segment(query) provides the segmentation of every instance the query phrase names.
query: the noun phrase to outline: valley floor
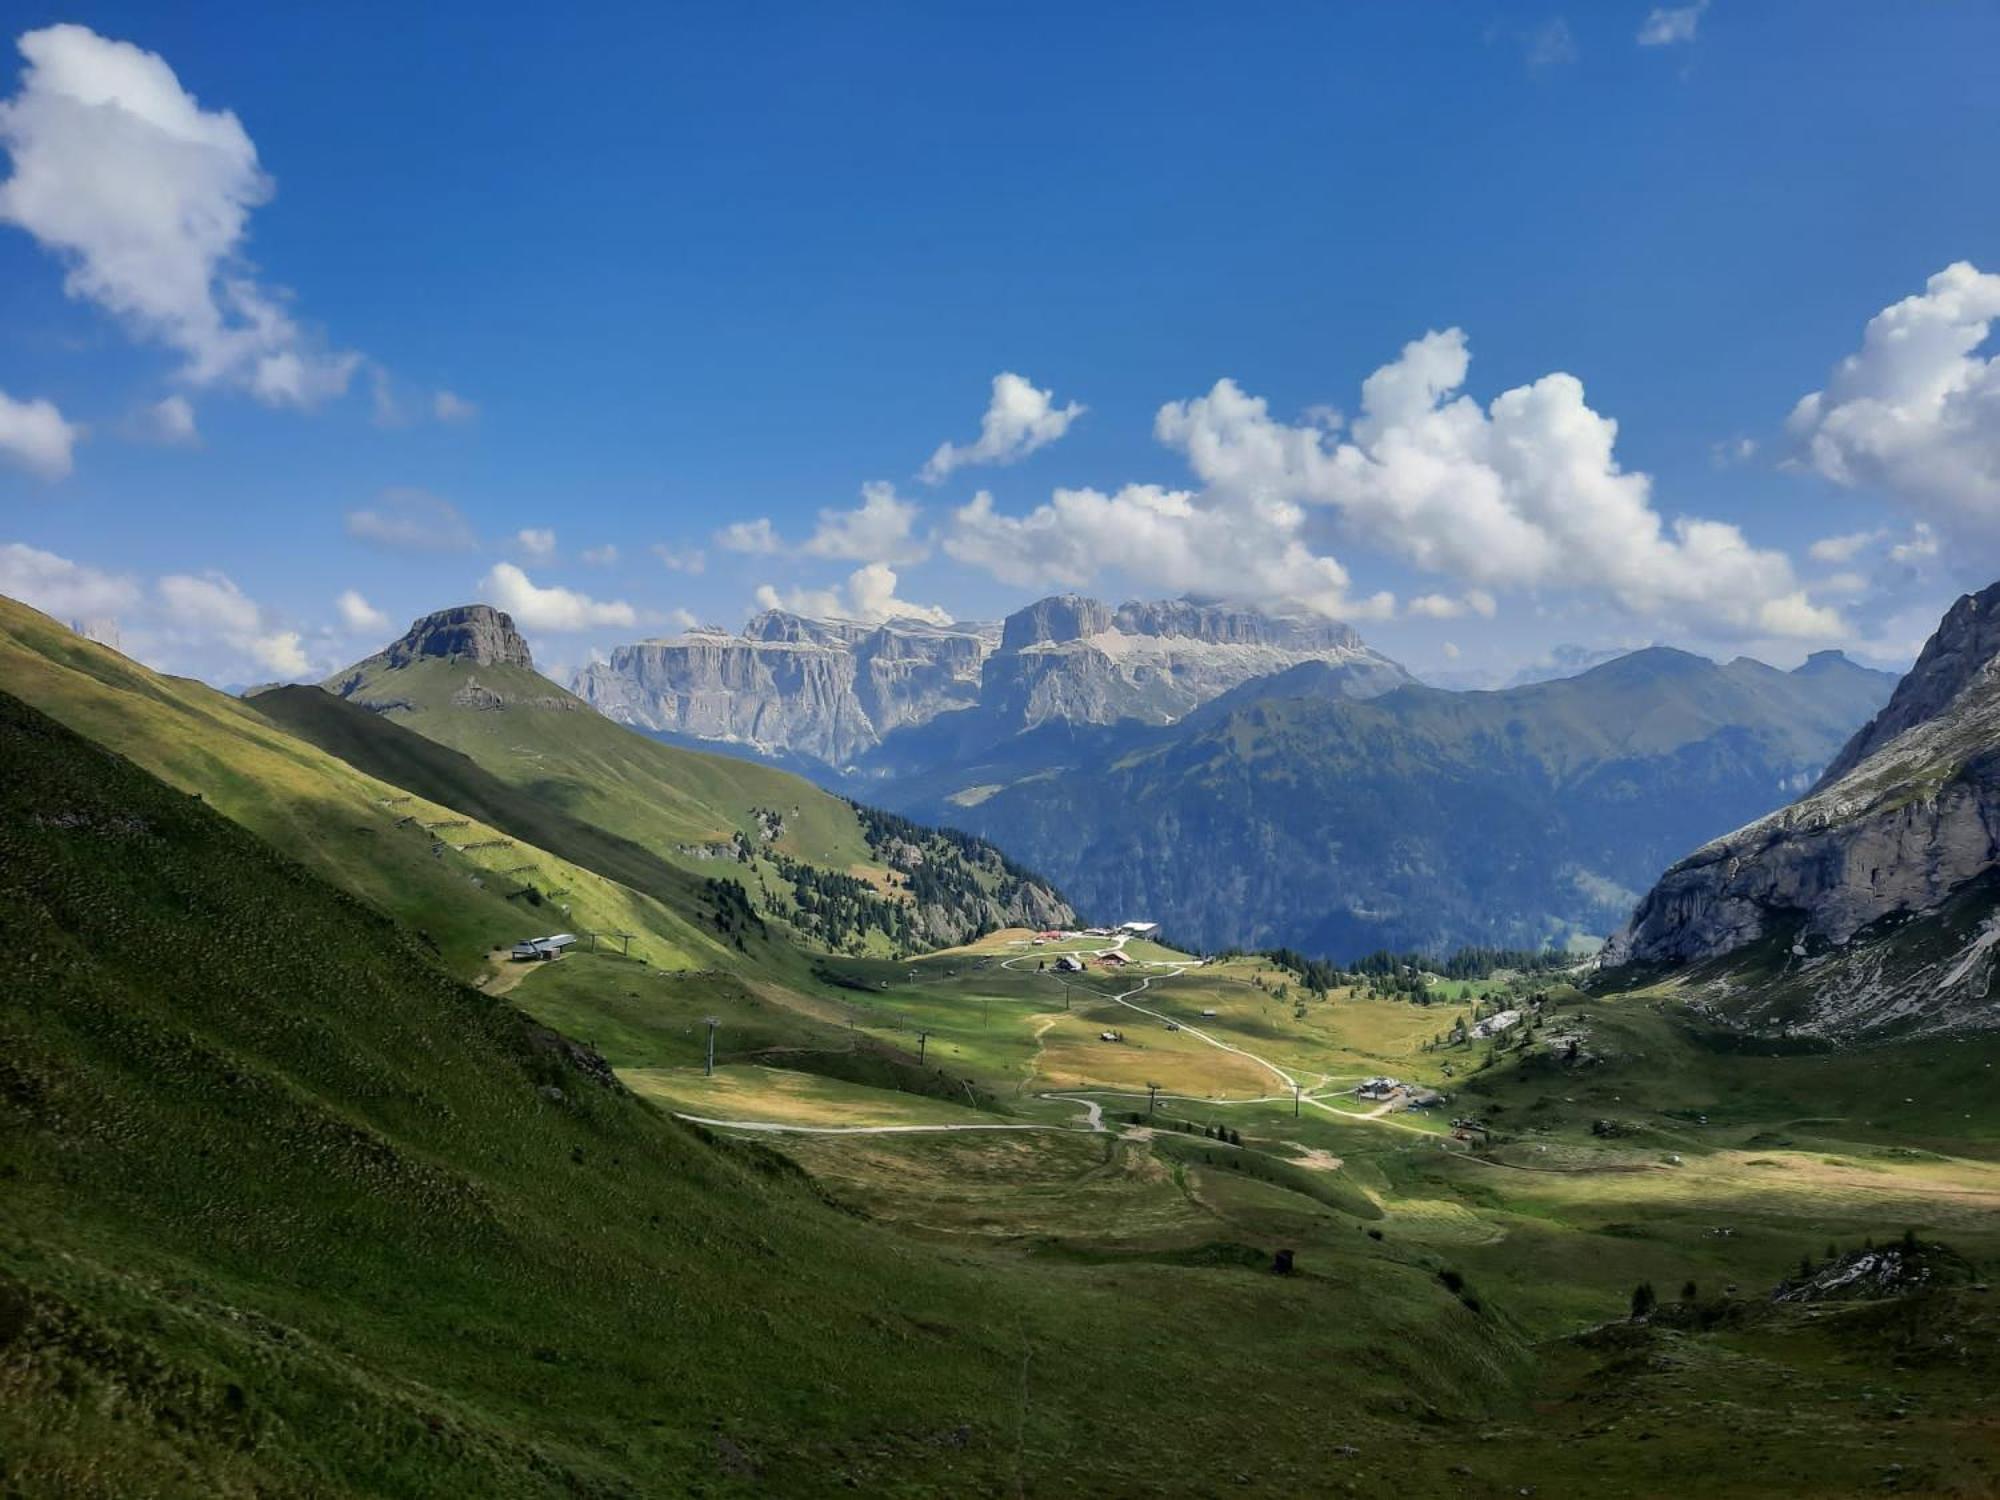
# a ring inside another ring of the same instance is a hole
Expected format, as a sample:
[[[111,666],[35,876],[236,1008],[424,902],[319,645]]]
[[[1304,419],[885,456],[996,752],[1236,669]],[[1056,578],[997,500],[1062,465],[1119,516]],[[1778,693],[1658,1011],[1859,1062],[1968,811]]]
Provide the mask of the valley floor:
[[[1703,1033],[1670,993],[1592,995],[1559,984],[1517,1047],[1439,1044],[1484,993],[1524,997],[1532,980],[1439,987],[1434,1002],[1305,993],[1295,977],[1257,958],[1204,964],[1149,944],[1089,938],[1044,944],[1013,931],[915,962],[829,960],[809,1009],[774,991],[718,1007],[697,979],[652,974],[613,1005],[598,997],[624,984],[616,960],[583,956],[537,970],[514,997],[539,1018],[596,1041],[636,1091],[707,1129],[753,1137],[786,1154],[843,1207],[951,1252],[1111,1278],[1173,1337],[1186,1298],[1273,1285],[1272,1253],[1291,1251],[1294,1282],[1319,1288],[1315,1354],[1303,1365],[1272,1358],[1269,1388],[1307,1405],[1336,1391],[1343,1416],[1305,1456],[1281,1440],[1244,1473],[1254,1490],[1397,1486],[1402,1493],[1668,1495],[1692,1472],[1712,1494],[1995,1493],[2000,1410],[1989,1394],[2000,1324],[1981,1281],[1882,1302],[1773,1303],[1771,1288],[1800,1269],[1911,1233],[1982,1264],[2000,1253],[2000,1119],[1989,1090],[2000,1043],[1986,1037],[1802,1057],[1735,1052]],[[1450,1358],[1380,1311],[1425,1287],[1527,1361],[1509,1371]],[[1445,1096],[1430,1110],[1357,1098],[1358,1085],[1382,1074]],[[1441,1379],[1485,1414],[1448,1416],[1425,1383]],[[705,1015],[716,1014],[719,1067],[702,1073]],[[1628,1317],[1642,1282],[1661,1304],[1644,1322]],[[1580,1037],[1575,1061],[1542,1038]],[[1054,970],[1072,952],[1084,972]]]

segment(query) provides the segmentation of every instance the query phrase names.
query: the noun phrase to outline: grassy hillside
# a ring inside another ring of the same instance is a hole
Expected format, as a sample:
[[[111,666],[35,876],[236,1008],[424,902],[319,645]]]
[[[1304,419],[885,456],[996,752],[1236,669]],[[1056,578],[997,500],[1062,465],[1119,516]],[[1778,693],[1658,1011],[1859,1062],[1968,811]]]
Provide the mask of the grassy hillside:
[[[614,723],[532,669],[509,665],[481,665],[433,658],[338,678],[348,698],[467,756],[498,778],[531,793],[545,804],[658,851],[729,842],[738,832],[758,836],[758,809],[777,812],[785,823],[777,848],[812,864],[839,869],[869,862],[870,854],[851,806],[795,776],[745,760],[670,747]]]
[[[530,827],[599,869],[608,850],[578,830],[594,826],[621,846],[617,866],[650,883],[659,877],[632,865],[634,849],[705,877],[718,872],[747,886],[760,912],[778,918],[807,946],[860,953],[921,951],[1012,923],[1068,921],[1074,916],[1052,889],[977,840],[944,836],[871,814],[788,773],[732,757],[679,749],[616,724],[523,664],[392,650],[331,678],[329,686],[345,703],[460,754],[448,763],[426,762],[410,748],[292,690],[277,695],[269,711],[336,753],[431,783],[460,784],[468,761],[483,773],[471,795],[484,810],[504,806],[511,824]],[[511,635],[507,617],[473,606]]]
[[[279,727],[245,703],[191,681],[154,673],[15,601],[0,597],[0,677],[9,691],[85,735],[130,757],[166,782],[205,801],[322,876],[412,926],[460,973],[475,973],[490,949],[554,927],[639,933],[638,949],[656,964],[699,966],[728,961],[735,950],[722,940],[700,891],[670,907],[517,835],[461,814],[456,807],[369,775]]]
[[[933,1249],[829,1208],[806,1181],[758,1149],[706,1142],[618,1086],[598,1058],[444,973],[404,931],[186,794],[0,694],[0,907],[8,916],[10,972],[0,1011],[0,1488],[17,1495],[621,1496],[668,1493],[1201,1493],[1310,1489],[1331,1431],[1388,1450],[1431,1420],[1478,1417],[1526,1373],[1505,1320],[1469,1313],[1421,1264],[1357,1237],[1317,1275],[1275,1279],[1226,1256],[1142,1264],[1054,1263],[983,1245]],[[1441,1454],[1416,1469],[1442,1483]],[[1299,1389],[1272,1371],[1312,1372]]]

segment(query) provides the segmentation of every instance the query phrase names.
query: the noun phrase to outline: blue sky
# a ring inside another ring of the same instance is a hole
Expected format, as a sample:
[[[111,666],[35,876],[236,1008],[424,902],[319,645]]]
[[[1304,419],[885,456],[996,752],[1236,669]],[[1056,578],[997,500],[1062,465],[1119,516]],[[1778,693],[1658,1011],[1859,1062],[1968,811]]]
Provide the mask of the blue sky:
[[[984,619],[1066,586],[1110,596],[1223,593],[1346,614],[1389,652],[1451,681],[1499,676],[1561,644],[1674,643],[1789,662],[1824,645],[1904,661],[1954,593],[2000,574],[2000,381],[1984,339],[2000,307],[1999,114],[1990,107],[2000,8],[1714,3],[1707,5],[1324,7],[649,7],[565,17],[498,7],[10,7],[0,124],[0,587],[66,616],[116,617],[128,650],[229,683],[332,670],[428,609],[481,596],[515,607],[548,664],[696,619],[736,625],[760,598],[860,615],[910,608]],[[1021,377],[983,449],[980,425],[1001,374]],[[927,483],[925,464],[944,442],[972,452]]]

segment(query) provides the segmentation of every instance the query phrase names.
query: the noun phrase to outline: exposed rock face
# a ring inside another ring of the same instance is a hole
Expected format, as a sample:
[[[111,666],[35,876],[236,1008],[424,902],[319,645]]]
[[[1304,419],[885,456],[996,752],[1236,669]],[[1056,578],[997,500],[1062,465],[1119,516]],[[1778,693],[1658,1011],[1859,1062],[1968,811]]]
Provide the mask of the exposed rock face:
[[[1856,736],[1818,785],[1802,800],[1700,848],[1667,871],[1606,950],[1606,962],[1688,963],[1720,958],[1771,935],[1792,934],[1800,987],[1810,1000],[1804,1026],[1858,1031],[1897,1018],[1939,1025],[1998,1020],[1983,1003],[1993,934],[1940,933],[1946,952],[1926,954],[1924,995],[1913,993],[1909,965],[1885,967],[1857,950],[1880,946],[1896,923],[1932,916],[2000,868],[2000,584],[1955,604],[1887,706]],[[1943,993],[1977,975],[1977,997]]]
[[[1399,666],[1369,649],[1348,626],[1324,620],[1270,616],[1244,608],[1182,600],[1112,606],[1081,595],[1048,597],[1015,613],[1000,627],[899,620],[876,626],[765,611],[736,636],[713,628],[627,646],[577,675],[573,690],[608,716],[639,727],[806,756],[839,767],[853,766],[895,731],[920,726],[956,710],[978,708],[982,732],[990,738],[1056,721],[1100,726],[1123,721],[1165,724],[1243,681],[1314,659],[1347,669],[1356,697],[1387,690],[1409,679]]]
[[[2000,654],[2000,583],[1962,597],[1953,605],[1884,709],[1852,738],[1823,774],[1820,785],[1829,786],[1905,731],[1942,713]]]
[[[422,657],[440,657],[486,665],[509,665],[532,669],[533,663],[529,647],[517,630],[510,615],[484,604],[472,604],[435,612],[416,620],[405,634],[380,653],[383,666],[402,667]]]
[[[1125,603],[1114,612],[1095,600],[1064,596],[1038,602],[1005,621],[1001,649],[983,667],[981,704],[1009,729],[1026,730],[1054,721],[1102,726],[1126,720],[1168,724],[1239,684],[1312,660],[1340,668],[1353,697],[1372,697],[1411,680],[1400,666],[1370,649],[1347,624],[1320,619],[1273,616],[1237,606],[1182,600]]]
[[[846,765],[897,727],[970,705],[977,700],[979,665],[991,644],[991,628],[974,625],[939,627],[904,619],[873,627],[852,622],[811,620],[781,611],[766,611],[753,619],[739,637],[714,628],[617,648],[609,660],[583,669],[573,684],[578,695],[611,718],[640,727],[809,756],[832,765]]]

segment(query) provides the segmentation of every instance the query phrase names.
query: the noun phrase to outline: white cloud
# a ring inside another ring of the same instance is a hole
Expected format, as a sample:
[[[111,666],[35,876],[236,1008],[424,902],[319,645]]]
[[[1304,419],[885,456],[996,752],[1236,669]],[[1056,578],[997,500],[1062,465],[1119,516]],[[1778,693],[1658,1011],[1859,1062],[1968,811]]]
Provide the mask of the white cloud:
[[[197,384],[232,382],[272,405],[307,406],[345,391],[361,360],[356,353],[326,351],[289,315],[286,293],[260,284],[240,256],[249,214],[273,194],[250,138],[232,112],[203,110],[160,56],[66,23],[28,32],[17,40],[27,64],[17,94],[0,104],[0,141],[12,158],[12,174],[0,187],[0,222],[16,223],[66,264],[65,291],[98,304],[141,337],[161,342],[185,356],[184,377]]]
[[[1936,557],[1940,551],[1940,541],[1932,527],[1923,521],[1915,522],[1910,538],[1891,547],[1888,554],[1892,561],[1904,564],[1916,564]]]
[[[768,584],[757,587],[754,598],[760,608],[782,610],[810,617],[851,619],[875,625],[894,618],[916,618],[936,624],[949,624],[954,617],[941,606],[917,604],[897,598],[898,575],[887,563],[877,561],[864,565],[849,576],[844,592],[840,589],[795,589],[782,592]]]
[[[198,575],[177,574],[161,577],[155,587],[166,623],[173,632],[200,640],[220,641],[262,669],[288,679],[308,675],[309,665],[298,631],[281,628],[225,574],[213,571]]]
[[[475,420],[478,414],[478,405],[447,389],[440,389],[433,395],[432,408],[434,418],[439,422],[449,424],[465,423]]]
[[[132,579],[111,574],[20,543],[0,544],[0,592],[65,621],[87,617],[116,615],[138,606],[143,592]]]
[[[1679,6],[1653,8],[1643,23],[1636,39],[1640,46],[1660,46],[1694,42],[1700,20],[1709,0],[1695,0],[1695,3]]]
[[[342,592],[336,600],[337,610],[346,629],[356,634],[381,632],[389,626],[388,617],[356,590],[349,589]]]
[[[1835,366],[1824,389],[1802,398],[1788,420],[1788,430],[1801,446],[1806,464],[1838,485],[1880,487],[1945,529],[1989,544],[2000,540],[2000,357],[1980,358],[2000,311],[2000,275],[1983,273],[1967,262],[1956,262],[1929,278],[1925,290],[1883,309],[1866,324],[1860,349]]]
[[[1815,561],[1836,564],[1846,563],[1885,538],[1887,532],[1878,529],[1866,531],[1828,536],[1812,543],[1808,549],[1808,556]]]
[[[418,552],[463,552],[478,545],[468,522],[455,506],[442,498],[414,488],[390,488],[379,493],[375,505],[346,512],[345,527],[350,537],[392,550]]]
[[[716,544],[727,551],[757,555],[775,554],[783,550],[783,544],[769,519],[760,517],[753,520],[733,523],[716,532],[714,538]]]
[[[620,551],[616,545],[607,543],[600,546],[584,549],[579,555],[581,561],[588,565],[597,566],[607,566],[617,563]]]
[[[668,570],[693,575],[701,574],[706,568],[706,558],[701,549],[677,549],[662,543],[654,545],[651,549],[654,554]],[[764,523],[768,530],[768,521]]]
[[[1349,597],[1349,575],[1335,558],[1314,554],[1302,538],[1307,512],[1289,501],[1267,497],[1199,495],[1148,485],[1129,485],[1112,495],[1089,489],[1058,489],[1049,502],[1018,518],[999,514],[983,490],[955,513],[943,547],[949,555],[1015,586],[1083,588],[1107,568],[1163,590],[1296,603],[1323,613],[1363,619],[1391,614],[1394,600],[1384,593],[1362,601]]]
[[[1491,619],[1497,612],[1497,602],[1491,594],[1483,590],[1473,589],[1458,597],[1432,593],[1412,598],[1405,606],[1405,613],[1413,617],[1439,619],[1455,619],[1473,615]]]
[[[174,445],[197,445],[200,439],[193,407],[187,398],[177,394],[168,396],[148,407],[145,418],[146,428],[157,441]]]
[[[914,525],[922,509],[915,503],[898,498],[891,484],[877,481],[862,485],[863,505],[850,511],[823,509],[818,513],[818,526],[801,550],[808,555],[836,559],[885,561],[892,564],[921,561],[930,548],[914,536]]]
[[[1329,509],[1351,534],[1403,556],[1415,565],[1486,589],[1557,588],[1600,594],[1637,616],[1677,616],[1708,629],[1740,634],[1811,628],[1816,635],[1836,632],[1838,619],[1807,601],[1783,552],[1753,548],[1734,525],[1693,518],[1666,521],[1652,508],[1650,477],[1621,469],[1614,455],[1617,424],[1588,407],[1578,379],[1560,372],[1501,393],[1484,409],[1460,391],[1470,364],[1464,335],[1454,328],[1416,340],[1363,383],[1361,413],[1345,442],[1312,425],[1292,426],[1272,420],[1265,404],[1224,379],[1205,397],[1162,407],[1155,427],[1161,440],[1183,451],[1213,498],[1240,507]]]
[[[1710,451],[1712,465],[1719,469],[1747,464],[1758,452],[1758,444],[1756,440],[1747,436],[1738,436],[1733,438],[1712,443]]]
[[[637,612],[630,604],[619,601],[597,601],[580,593],[557,586],[537,587],[523,570],[511,563],[497,563],[480,583],[480,590],[492,604],[513,616],[522,629],[558,632],[604,627],[631,627],[637,623]]]
[[[556,534],[551,528],[523,528],[516,533],[515,544],[522,553],[531,559],[546,560],[556,553]]]
[[[979,438],[967,445],[941,444],[922,468],[921,477],[928,483],[938,483],[959,467],[978,464],[1010,464],[1059,439],[1087,408],[1075,402],[1059,409],[1054,405],[1052,391],[1039,390],[1019,374],[1004,372],[994,377],[989,405],[983,417]]]
[[[72,473],[74,444],[85,434],[83,426],[65,421],[55,404],[45,399],[18,401],[0,390],[0,455],[48,480],[62,479]]]

